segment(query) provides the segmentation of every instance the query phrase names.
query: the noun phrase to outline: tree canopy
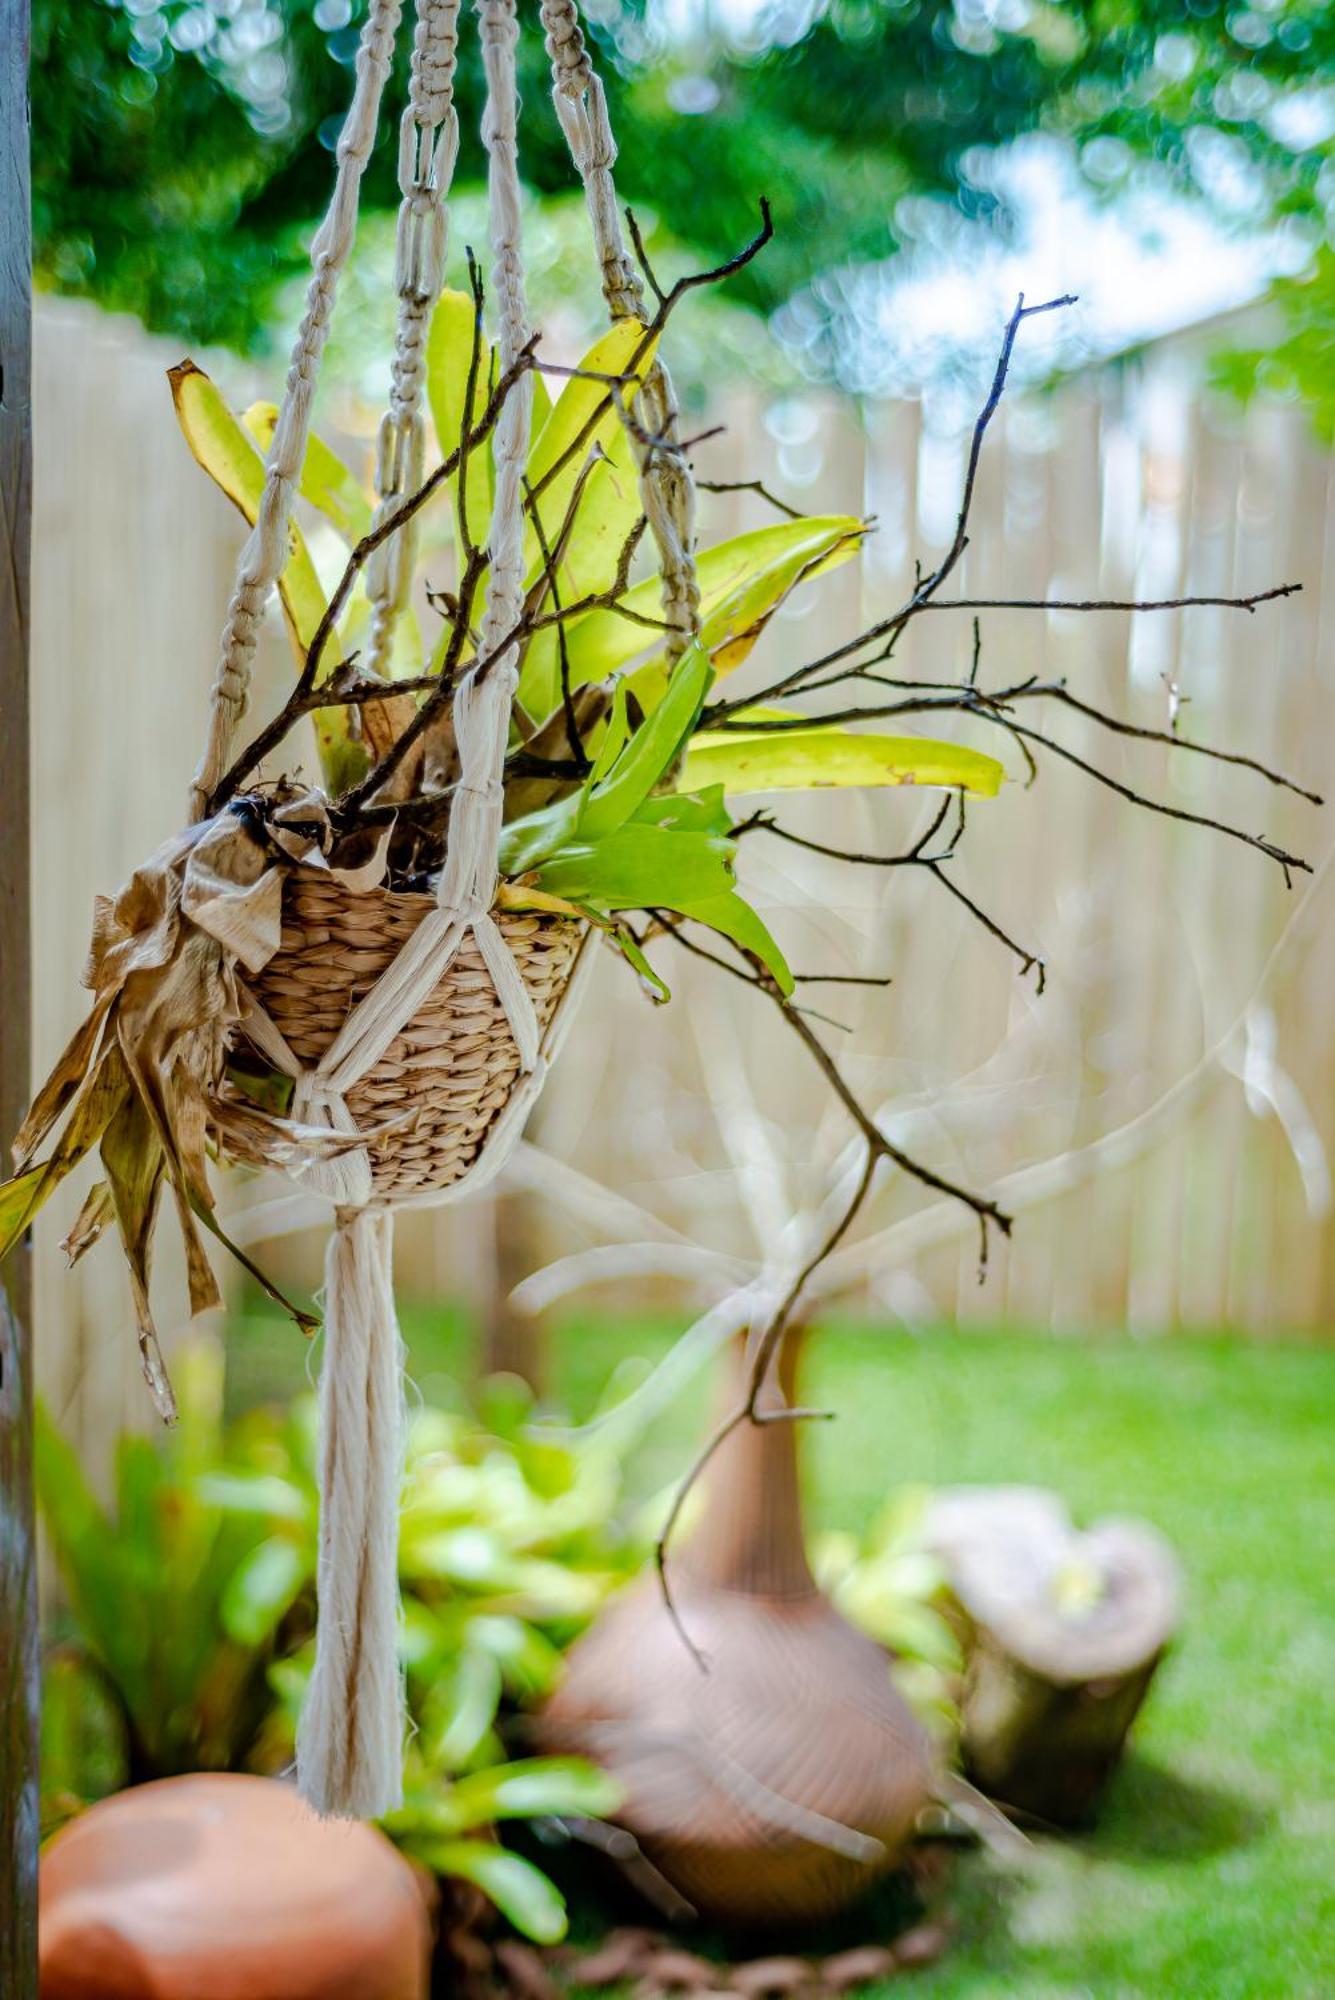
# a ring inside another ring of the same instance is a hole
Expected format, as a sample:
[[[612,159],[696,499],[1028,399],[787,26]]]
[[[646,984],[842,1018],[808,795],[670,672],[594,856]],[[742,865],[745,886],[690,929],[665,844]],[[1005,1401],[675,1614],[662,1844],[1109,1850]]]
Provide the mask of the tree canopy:
[[[1334,9],[1314,0],[834,0],[762,5],[742,43],[706,31],[670,39],[653,5],[604,0],[590,25],[622,149],[619,182],[625,200],[660,216],[673,236],[713,261],[747,236],[761,193],[773,204],[777,242],[740,280],[739,295],[763,311],[774,308],[817,268],[889,256],[898,248],[905,197],[944,196],[974,215],[997,211],[979,159],[1024,134],[1044,130],[1067,138],[1091,186],[1104,194],[1146,171],[1210,204],[1225,221],[1255,228],[1293,217],[1315,257],[1335,202]],[[44,282],[136,314],[151,328],[247,350],[263,344],[277,287],[301,269],[305,240],[326,199],[364,6],[355,0],[35,0],[33,75],[36,264]],[[537,193],[569,192],[573,173],[551,107],[537,18],[520,44],[524,176]],[[473,36],[460,43],[461,181],[478,178],[482,83]],[[397,204],[393,132],[386,128],[367,172],[366,201],[387,210]]]

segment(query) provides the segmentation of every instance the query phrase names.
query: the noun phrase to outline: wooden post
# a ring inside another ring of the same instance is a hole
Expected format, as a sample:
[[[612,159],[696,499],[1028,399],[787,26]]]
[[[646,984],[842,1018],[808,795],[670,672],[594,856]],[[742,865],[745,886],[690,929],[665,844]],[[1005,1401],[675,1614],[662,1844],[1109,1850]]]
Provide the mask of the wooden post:
[[[4,763],[0,794],[0,1141],[7,1148],[30,1095],[30,1005],[28,599],[31,503],[31,249],[28,100],[29,0],[0,0],[0,523],[0,739]],[[36,1900],[37,1881],[39,1660],[32,1482],[32,1404],[29,1252],[25,1245],[9,1260],[0,1289],[0,1992],[9,2000],[37,2000]]]

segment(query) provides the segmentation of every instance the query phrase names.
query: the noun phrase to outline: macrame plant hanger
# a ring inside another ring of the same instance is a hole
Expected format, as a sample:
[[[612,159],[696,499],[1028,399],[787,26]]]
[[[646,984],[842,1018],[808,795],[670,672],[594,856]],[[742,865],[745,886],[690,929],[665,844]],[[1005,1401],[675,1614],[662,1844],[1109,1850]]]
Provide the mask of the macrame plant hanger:
[[[489,590],[473,669],[461,676],[452,705],[458,768],[447,849],[434,904],[314,1062],[301,1061],[254,988],[243,987],[243,1034],[293,1084],[292,1121],[355,1138],[360,1130],[347,1099],[419,1011],[471,935],[518,1051],[519,1073],[469,1166],[447,1186],[390,1193],[377,1185],[369,1148],[355,1146],[305,1162],[300,1177],[335,1206],[325,1274],[325,1347],[321,1378],[319,1616],[315,1665],[297,1737],[301,1791],[320,1812],[374,1818],[400,1802],[404,1696],[398,1659],[397,1512],[402,1446],[402,1348],[392,1290],[393,1206],[450,1200],[489,1181],[507,1158],[563,1037],[591,959],[587,930],[577,937],[571,975],[544,1028],[494,912],[511,712],[520,667],[517,644],[498,651],[521,618],[525,585],[523,472],[529,448],[532,382],[521,370],[495,424]],[[266,466],[261,506],[242,553],[221,643],[204,750],[192,787],[192,818],[203,819],[228,767],[236,728],[244,711],[260,619],[287,557],[290,518],[305,456],[316,381],[341,274],[353,245],[361,179],[373,144],[401,13],[400,0],[372,0],[358,52],[354,98],[339,142],[336,190],[312,249],[313,272]],[[423,481],[426,431],[421,409],[426,335],[444,275],[447,194],[459,145],[453,97],[460,0],[418,0],[408,102],[400,128],[396,281],[399,303],[391,395],[377,441],[375,524],[391,519]],[[615,155],[603,90],[590,62],[573,0],[547,0],[541,9],[558,114],[583,183],[610,316],[646,319],[641,285],[622,238],[612,171]],[[529,338],[517,173],[516,0],[476,0],[487,89],[483,136],[489,158],[489,225],[500,378],[518,366]],[[646,374],[630,429],[644,508],[659,556],[669,661],[678,658],[699,628],[699,597],[692,555],[694,487],[677,439],[677,412],[669,375],[656,358]],[[376,549],[366,575],[371,611],[366,667],[382,670],[412,579],[416,525],[410,520]]]

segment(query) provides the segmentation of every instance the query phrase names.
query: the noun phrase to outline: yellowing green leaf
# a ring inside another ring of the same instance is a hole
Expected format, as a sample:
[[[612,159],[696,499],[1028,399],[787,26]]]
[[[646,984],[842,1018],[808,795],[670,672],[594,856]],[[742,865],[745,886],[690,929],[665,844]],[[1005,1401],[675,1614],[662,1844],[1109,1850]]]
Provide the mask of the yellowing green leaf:
[[[188,360],[168,371],[177,417],[193,455],[252,526],[257,516],[264,485],[264,464],[259,452],[208,376]],[[299,666],[303,663],[326,607],[325,595],[299,527],[293,521],[289,528],[289,556],[278,583],[285,620]],[[346,709],[336,708],[315,711],[313,721],[326,780],[335,795],[365,767],[364,752],[348,738]]]
[[[459,446],[465,427],[465,408],[475,332],[475,306],[470,295],[448,289],[442,292],[433,313],[426,349],[427,393],[441,455],[446,457]],[[476,547],[487,543],[493,494],[493,470],[489,440],[469,453],[465,483],[467,528]],[[490,342],[482,335],[468,425],[471,430],[486,407],[490,391],[493,351]],[[457,511],[458,475],[446,482]]]
[[[702,638],[719,673],[737,666],[754,644],[767,621],[800,579],[813,576],[849,560],[859,547],[864,527],[856,517],[839,515],[781,522],[730,539],[700,552],[696,566],[701,595]],[[663,641],[648,627],[615,611],[600,608],[573,622],[566,635],[573,684],[602,679],[646,653],[661,651]],[[651,619],[661,616],[658,579],[655,575],[636,585],[622,600],[624,610]]]
[[[758,732],[704,731],[691,740],[678,788],[693,793],[718,784],[731,796],[776,790],[917,785],[961,790],[982,797],[996,796],[1005,774],[1002,765],[990,756],[956,744],[920,738],[848,731],[826,727]]]
[[[536,490],[544,528],[551,536],[560,524],[581,469],[596,444],[608,452],[622,425],[605,381],[589,380],[589,376],[617,377],[631,375],[642,383],[652,362],[656,345],[639,321],[623,319],[602,335],[578,365],[584,373],[567,380],[540,434],[535,437],[526,472],[527,482]]]
[[[191,452],[252,526],[256,519],[264,485],[264,459],[207,374],[188,360],[168,372],[178,420]],[[290,555],[278,585],[290,634],[302,660],[326,607],[325,596],[299,528],[294,523],[290,530]]]
[[[555,592],[548,590],[543,610],[569,606],[612,587],[624,549],[640,515],[638,474],[625,430],[621,428],[606,445],[606,456],[593,466],[583,487],[575,518],[555,565]],[[524,657],[519,697],[526,710],[537,718],[550,714],[560,701],[560,646],[557,629],[551,625],[534,634]],[[542,578],[545,566],[530,528],[527,581],[530,589]],[[553,552],[563,521],[556,519],[550,528],[549,551]],[[550,513],[544,497],[538,508],[547,535]]]
[[[300,493],[329,521],[350,548],[370,530],[372,508],[364,488],[352,471],[321,438],[312,435],[307,443],[300,482]],[[240,420],[263,454],[267,453],[276,425],[278,410],[274,403],[261,401],[251,405]]]

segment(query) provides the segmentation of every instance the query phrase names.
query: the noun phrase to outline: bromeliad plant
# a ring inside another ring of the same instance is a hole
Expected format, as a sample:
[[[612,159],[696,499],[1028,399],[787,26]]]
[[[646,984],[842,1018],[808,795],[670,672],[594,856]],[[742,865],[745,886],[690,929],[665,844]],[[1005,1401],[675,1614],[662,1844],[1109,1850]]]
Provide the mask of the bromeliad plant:
[[[44,1685],[44,1816],[49,1827],[123,1784],[199,1769],[284,1770],[291,1762],[295,1717],[310,1669],[317,1545],[315,1410],[308,1398],[284,1412],[258,1410],[222,1431],[220,1355],[212,1346],[191,1347],[177,1359],[180,1422],[163,1436],[119,1441],[114,1515],[93,1497],[77,1456],[44,1409],[37,1416],[37,1475],[41,1508],[69,1604],[69,1630],[52,1652]],[[527,1433],[527,1408],[485,1384],[482,1416],[423,1407],[410,1428],[399,1560],[404,1606],[403,1645],[414,1727],[405,1772],[405,1805],[383,1823],[398,1844],[439,1875],[474,1882],[525,1934],[547,1943],[565,1930],[562,1898],[540,1871],[491,1837],[497,1823],[522,1818],[596,1819],[615,1809],[619,1797],[609,1778],[578,1758],[510,1758],[503,1715],[549,1692],[561,1670],[561,1652],[643,1553],[634,1531],[617,1529],[617,1458],[595,1439],[579,1450]]]
[[[699,639],[669,664],[655,577],[632,583],[632,568],[645,531],[635,459],[635,395],[657,354],[658,330],[631,319],[602,336],[567,378],[553,405],[536,377],[533,440],[526,473],[529,569],[520,679],[507,775],[502,904],[580,915],[598,925],[662,1000],[670,997],[622,913],[664,911],[712,930],[760,962],[786,995],[794,979],[775,940],[736,883],[737,842],[728,797],[811,787],[922,784],[991,797],[1004,777],[997,760],[956,744],[819,723],[771,731],[804,720],[789,710],[743,709],[725,730],[707,727],[703,713],[710,691],[747,659],[767,624],[797,586],[853,558],[869,527],[854,516],[792,517],[698,551]],[[458,469],[445,478],[458,578],[453,589],[429,594],[442,628],[428,647],[410,606],[398,618],[394,667],[431,706],[473,657],[472,624],[486,587],[485,535],[493,491],[486,386],[496,375],[475,295],[447,291],[436,305],[427,351],[428,392],[439,441]],[[236,419],[206,376],[188,363],[171,372],[178,417],[194,455],[252,523],[263,488],[263,458],[278,413],[261,402]],[[392,735],[378,777],[366,773],[384,727],[385,691],[340,668],[295,705],[313,713],[327,786],[370,800],[395,782],[407,754]],[[352,469],[318,438],[307,451],[301,493],[347,549],[337,643],[344,662],[352,660],[371,618],[360,552],[373,538],[371,504]],[[305,541],[298,535],[281,585],[286,622],[301,667],[331,614]],[[422,829],[431,796],[401,799],[395,813],[405,835],[390,847],[401,879],[415,887],[430,870]],[[448,727],[427,729],[421,767],[449,783]]]

